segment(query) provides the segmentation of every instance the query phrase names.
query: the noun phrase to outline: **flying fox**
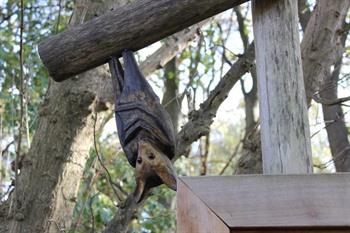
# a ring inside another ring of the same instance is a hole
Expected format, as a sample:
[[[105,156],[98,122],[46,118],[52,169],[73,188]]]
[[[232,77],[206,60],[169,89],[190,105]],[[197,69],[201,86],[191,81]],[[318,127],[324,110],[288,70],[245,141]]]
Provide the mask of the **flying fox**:
[[[124,62],[124,70],[117,57],[111,57],[109,64],[111,72],[113,86],[115,97],[115,116],[119,138],[122,147],[131,166],[135,167],[135,171],[136,187],[134,192],[134,196],[137,203],[143,200],[146,194],[154,187],[163,184],[176,191],[176,174],[173,166],[171,160],[175,155],[175,137],[174,128],[169,114],[161,104],[159,99],[139,69],[136,61],[133,52],[129,50],[123,50],[122,55]]]

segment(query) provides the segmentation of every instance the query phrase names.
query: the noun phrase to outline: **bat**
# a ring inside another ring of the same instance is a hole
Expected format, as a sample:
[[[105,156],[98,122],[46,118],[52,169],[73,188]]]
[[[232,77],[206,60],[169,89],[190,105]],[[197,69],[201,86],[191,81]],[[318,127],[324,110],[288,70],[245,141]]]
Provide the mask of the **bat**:
[[[134,193],[135,200],[138,204],[152,188],[164,183],[170,188],[176,191],[176,173],[171,161],[175,154],[175,137],[174,128],[168,113],[160,103],[159,99],[139,69],[132,51],[128,50],[123,50],[122,55],[124,62],[124,70],[117,57],[111,57],[109,64],[111,72],[113,88],[114,89],[115,115],[119,139],[122,147],[131,166],[135,167],[135,171],[136,187]]]

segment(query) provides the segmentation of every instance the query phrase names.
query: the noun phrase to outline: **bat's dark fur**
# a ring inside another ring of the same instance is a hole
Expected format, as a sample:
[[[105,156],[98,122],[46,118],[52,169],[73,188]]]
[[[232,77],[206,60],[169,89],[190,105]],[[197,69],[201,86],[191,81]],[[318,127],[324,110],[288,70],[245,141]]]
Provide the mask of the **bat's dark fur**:
[[[161,104],[158,97],[153,90],[140,71],[132,52],[128,50],[124,50],[123,54],[124,64],[124,71],[117,58],[112,57],[109,63],[112,75],[115,98],[115,115],[120,142],[130,164],[135,168],[139,153],[139,142],[142,141],[147,143],[158,149],[163,155],[168,157],[169,161],[174,157],[175,149],[175,138],[174,129],[169,115]],[[159,185],[163,183],[159,176],[151,175],[145,185],[150,188]]]

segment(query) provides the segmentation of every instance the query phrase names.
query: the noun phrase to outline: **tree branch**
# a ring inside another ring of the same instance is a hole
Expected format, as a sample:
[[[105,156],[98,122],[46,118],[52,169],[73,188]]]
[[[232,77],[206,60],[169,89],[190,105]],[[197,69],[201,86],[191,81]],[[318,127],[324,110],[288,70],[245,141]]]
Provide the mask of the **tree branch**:
[[[305,32],[307,25],[311,16],[311,12],[308,5],[307,0],[298,0],[298,10],[299,22],[302,28],[303,32]]]
[[[338,98],[334,100],[331,100],[322,98],[318,98],[314,97],[314,99],[317,103],[321,103],[321,104],[329,106],[341,104],[341,103],[346,102],[350,100],[350,96],[346,97]]]
[[[325,0],[319,0],[312,14],[305,30],[304,36],[300,45],[301,49],[304,80],[307,98],[307,103],[310,107],[311,99],[315,97],[315,93],[319,90],[325,79],[325,75],[327,71],[334,63],[337,57],[342,50],[338,48],[343,46],[339,43],[343,30],[343,21],[346,16],[350,5],[349,1],[342,0],[330,2]]]
[[[254,53],[254,46],[255,45],[251,44],[244,54],[236,61],[228,72],[223,77],[218,84],[210,94],[208,98],[201,104],[199,109],[191,112],[189,115],[189,121],[184,125],[180,131],[177,136],[177,143],[176,154],[174,160],[175,160],[187,152],[191,144],[202,136],[207,135],[209,132],[211,123],[213,122],[213,119],[216,115],[217,111],[221,104],[226,98],[229,92],[235,84],[243,75],[249,71],[252,65],[255,58]]]
[[[140,68],[142,72],[146,77],[153,73],[156,69],[162,68],[173,58],[174,58],[177,53],[183,51],[188,45],[188,43],[192,41],[196,36],[201,27],[207,24],[210,20],[205,20],[199,23],[172,35],[168,37],[162,47],[160,48],[146,59],[145,61],[140,64]]]

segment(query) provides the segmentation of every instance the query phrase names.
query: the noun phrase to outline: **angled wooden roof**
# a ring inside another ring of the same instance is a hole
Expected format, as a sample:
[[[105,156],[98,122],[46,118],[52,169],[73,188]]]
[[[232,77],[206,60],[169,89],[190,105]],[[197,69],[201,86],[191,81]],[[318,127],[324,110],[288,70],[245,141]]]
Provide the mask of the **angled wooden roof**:
[[[193,195],[227,226],[231,229],[277,228],[346,228],[350,233],[350,174],[337,174],[292,175],[252,175],[217,177],[218,176],[206,177],[179,177],[178,200],[178,208],[183,208],[180,203],[187,197]],[[187,193],[185,196],[181,194],[185,189]],[[186,211],[181,213],[186,216]],[[194,206],[191,208],[198,208]]]

